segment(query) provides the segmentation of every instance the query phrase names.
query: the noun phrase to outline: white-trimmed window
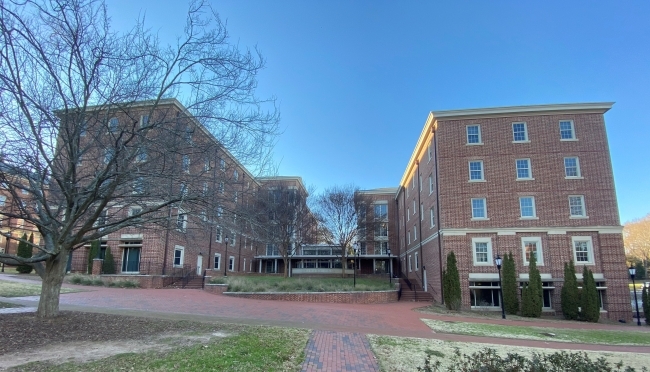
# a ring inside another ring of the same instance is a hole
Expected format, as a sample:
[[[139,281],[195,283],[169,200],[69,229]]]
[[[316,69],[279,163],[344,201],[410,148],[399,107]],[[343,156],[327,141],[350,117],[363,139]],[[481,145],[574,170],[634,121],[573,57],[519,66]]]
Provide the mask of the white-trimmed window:
[[[485,198],[472,198],[471,200],[472,214],[472,219],[487,219],[486,200]]]
[[[421,221],[425,220],[424,219],[424,208],[422,202],[420,205],[420,209]]]
[[[220,170],[224,171],[226,167],[226,163],[225,160],[220,158],[219,161]]]
[[[430,209],[430,226],[432,229],[435,225],[435,212],[433,207],[431,208]]]
[[[411,189],[414,189],[415,187],[415,173],[414,173],[412,178],[411,181]]]
[[[0,207],[4,207],[6,202],[7,197],[3,195],[0,195]]]
[[[576,264],[594,264],[593,246],[592,239],[590,236],[572,236],[572,243],[574,256],[574,260]]]
[[[225,189],[225,185],[223,181],[219,183],[219,185],[218,192],[222,194],[223,194]]]
[[[107,164],[111,162],[115,156],[115,149],[111,148],[109,148],[104,150],[104,163]]]
[[[239,179],[239,174],[238,170],[234,170],[233,173],[233,179],[236,181],[240,180]]]
[[[144,127],[148,125],[149,123],[149,115],[141,115],[140,120],[140,127]]]
[[[221,226],[217,226],[216,228],[215,235],[215,241],[218,242],[222,242],[222,230]]]
[[[532,179],[532,177],[531,164],[530,159],[517,159],[516,162],[516,170],[517,180],[528,180]]]
[[[536,259],[536,263],[539,267],[544,265],[542,250],[542,242],[540,237],[522,237],[521,239],[522,245],[524,265],[527,266],[529,265],[531,257],[534,253]]]
[[[146,162],[148,158],[147,150],[144,148],[138,148],[137,151],[135,161],[139,163],[144,162]]]
[[[118,119],[114,117],[109,120],[108,131],[111,132],[115,132],[118,130],[119,126],[119,121]]]
[[[410,221],[410,208],[407,208],[407,221]]]
[[[230,256],[229,258],[229,262],[228,271],[234,271],[235,263],[235,258],[234,256]]]
[[[182,169],[185,173],[189,173],[190,169],[190,157],[187,155],[183,155],[182,162]]]
[[[413,214],[414,216],[417,212],[416,203],[415,197],[413,200]]]
[[[186,142],[191,143],[192,143],[193,129],[191,126],[187,126],[185,129],[184,137],[185,137]]]
[[[416,271],[419,270],[419,256],[418,252],[416,252],[414,253],[415,263],[415,269]]]
[[[132,193],[134,194],[141,195],[145,193],[145,181],[143,177],[136,177],[133,182],[133,189]]]
[[[223,216],[223,208],[222,206],[218,206],[217,209],[217,217],[220,218]]]
[[[519,122],[517,123],[512,123],[513,141],[514,142],[529,142],[528,138],[527,127],[527,126],[525,122]]]
[[[431,144],[429,144],[427,151],[428,157],[428,161],[430,161],[432,159]]]
[[[574,124],[572,120],[563,120],[559,122],[560,135],[560,139],[563,141],[569,141],[574,140],[576,139],[574,127]]]
[[[533,196],[525,196],[519,198],[520,210],[520,216],[522,219],[531,218],[537,218],[536,213],[535,200]]]
[[[414,241],[418,240],[417,239],[417,226],[414,225],[413,228],[413,233]]]
[[[475,161],[470,161],[468,162],[469,168],[469,181],[471,182],[484,181],[483,162],[484,161],[477,160]]]
[[[570,195],[569,198],[570,214],[570,218],[585,218],[587,217],[585,208],[584,197],[583,195]]]
[[[580,170],[579,159],[578,157],[565,157],[564,160],[565,178],[581,178],[581,174]]]
[[[408,268],[409,272],[412,272],[412,256],[410,255],[408,255]]]
[[[407,244],[411,244],[411,237],[410,230],[408,230],[407,233]]]
[[[207,195],[209,191],[209,186],[208,182],[204,182],[203,185],[202,194],[203,196],[207,196]]]
[[[213,266],[213,270],[218,270],[220,269],[221,259],[221,254],[217,253],[215,253],[214,258]]]
[[[431,195],[432,194],[434,190],[433,189],[433,178],[432,174],[430,174],[428,179],[429,181],[429,195]]]
[[[179,190],[181,197],[187,197],[188,193],[188,187],[185,183],[181,183],[179,189]]]
[[[373,217],[375,221],[386,221],[387,219],[387,209],[388,205],[386,204],[374,204],[373,207]],[[364,217],[365,219],[365,214]]]
[[[177,217],[176,226],[177,231],[184,232],[186,232],[187,224],[187,215],[184,211],[179,209]]]
[[[131,217],[136,216],[142,213],[142,207],[140,206],[131,206],[129,207],[128,216]]]
[[[480,125],[468,125],[467,127],[466,125],[467,143],[469,145],[473,145],[482,144],[481,135]]]
[[[173,265],[175,267],[182,267],[184,262],[184,247],[176,245],[174,250]]]
[[[472,238],[473,262],[475,266],[482,265],[486,265],[490,266],[493,265],[492,258],[492,249],[491,238]]]
[[[209,157],[205,157],[204,161],[204,165],[203,170],[206,171],[210,170],[211,162]]]

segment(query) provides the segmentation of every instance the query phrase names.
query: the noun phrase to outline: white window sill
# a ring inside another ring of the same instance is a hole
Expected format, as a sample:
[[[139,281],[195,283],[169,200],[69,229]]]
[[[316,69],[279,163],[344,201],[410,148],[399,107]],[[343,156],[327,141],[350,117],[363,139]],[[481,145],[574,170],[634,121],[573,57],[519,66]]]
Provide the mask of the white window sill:
[[[530,140],[523,140],[521,141],[513,141],[511,142],[515,144],[518,143],[530,143]]]
[[[590,217],[586,216],[571,216],[568,218],[573,219],[587,219]]]
[[[471,221],[485,221],[489,220],[489,218],[471,218]]]
[[[576,138],[572,138],[570,139],[560,139],[561,142],[575,142],[579,140]]]
[[[139,271],[131,272],[123,272],[125,271],[121,272],[121,274],[128,275],[139,275],[140,273]]]
[[[580,176],[576,177],[566,177],[564,178],[568,180],[571,179],[584,179],[584,177]]]
[[[475,180],[471,180],[471,179],[467,182],[471,183],[475,183],[486,182],[486,180],[485,179]]]
[[[484,145],[484,143],[482,142],[478,142],[480,143],[466,143],[467,146],[471,146]]]
[[[490,262],[486,263],[480,263],[474,262],[473,266],[494,266],[494,264]]]
[[[536,217],[521,217],[518,219],[523,220],[539,220],[539,217],[535,216]]]
[[[173,265],[173,268],[183,268],[183,267],[182,263],[181,265]]]
[[[533,177],[529,178],[517,178],[516,181],[531,181],[535,180],[535,178],[531,178]]]

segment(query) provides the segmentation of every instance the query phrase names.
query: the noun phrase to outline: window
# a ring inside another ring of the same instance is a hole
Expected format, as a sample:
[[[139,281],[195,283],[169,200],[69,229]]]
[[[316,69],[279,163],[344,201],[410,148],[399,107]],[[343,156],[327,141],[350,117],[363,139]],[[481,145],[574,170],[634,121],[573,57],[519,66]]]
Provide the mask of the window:
[[[388,242],[384,241],[385,242],[375,242],[375,249],[374,254],[377,255],[386,255],[388,251]]]
[[[221,218],[223,214],[223,208],[222,206],[218,206],[217,209],[217,217]]]
[[[500,292],[501,288],[498,281],[470,281],[469,283],[471,308],[496,308],[500,307]]]
[[[422,202],[420,205],[420,209],[421,221],[425,220],[424,219],[424,208]]]
[[[432,229],[435,225],[435,212],[433,206],[430,210],[430,226]]]
[[[541,238],[537,237],[524,237],[521,239],[522,243],[524,265],[528,266],[530,262],[531,255],[535,255],[537,265],[544,265],[543,260]]]
[[[411,189],[414,189],[415,185],[415,173],[414,173],[412,178],[411,181],[412,186]]]
[[[234,256],[230,256],[229,260],[229,264],[228,269],[230,271],[234,271],[235,258]]]
[[[125,240],[120,242],[120,246],[123,247],[122,264],[122,273],[138,273],[139,271],[140,256],[142,244],[142,240]]]
[[[203,188],[202,190],[203,196],[206,196],[208,194],[209,188],[208,182],[204,182],[203,184]]]
[[[483,169],[483,161],[470,161],[469,164],[469,178],[470,182],[475,181],[482,181],[484,180]]]
[[[560,139],[564,141],[572,140],[576,140],[573,121],[569,120],[564,120],[566,121],[561,121],[559,122],[560,134]]]
[[[414,197],[413,202],[413,215],[417,214],[416,213],[416,201]]]
[[[413,238],[415,242],[417,239],[417,226],[413,226]]]
[[[517,159],[516,162],[517,178],[518,180],[525,179],[532,179],[532,174],[531,170],[530,159]]]
[[[176,226],[177,231],[184,232],[186,232],[187,220],[187,215],[184,211],[180,210],[179,209],[177,217]]]
[[[192,143],[192,141],[193,129],[189,126],[188,125],[185,129],[184,137],[185,137],[186,142],[191,143]]]
[[[578,157],[566,157],[565,159],[564,157],[565,178],[581,178],[581,174],[580,170],[579,161]]]
[[[531,196],[528,196],[519,198],[520,210],[520,218],[536,218],[535,198]]]
[[[6,202],[6,196],[2,195],[0,195],[0,207],[4,207]]]
[[[145,181],[143,177],[136,177],[133,182],[133,194],[141,195],[145,193]]]
[[[129,209],[128,216],[131,217],[136,216],[142,213],[142,207],[138,206],[131,206]]]
[[[492,247],[490,238],[472,238],[472,242],[473,258],[474,265],[492,265]]]
[[[119,122],[117,118],[111,118],[109,121],[109,129],[108,127],[109,132],[115,132],[117,131],[119,126]]]
[[[409,255],[408,258],[408,268],[409,272],[412,272],[412,264],[411,255]]]
[[[115,155],[115,149],[109,148],[110,149],[105,149],[104,154],[104,163],[107,164],[111,162],[114,159]]]
[[[234,180],[237,181],[239,180],[239,174],[237,170],[234,170],[233,175]]]
[[[407,221],[410,221],[410,208],[407,208]]]
[[[147,161],[147,157],[148,158],[146,149],[142,148],[139,148],[137,151],[136,158],[136,162],[143,162]]]
[[[374,207],[374,219],[377,221],[383,221],[387,219],[387,204],[375,204]]]
[[[214,258],[214,263],[213,270],[219,270],[220,268],[221,258],[221,254],[217,253],[215,253]]]
[[[218,242],[222,242],[222,228],[219,226],[216,227],[215,236],[215,241]]]
[[[173,266],[176,267],[182,267],[184,258],[184,247],[180,246],[176,245],[178,246],[175,246],[173,262]]]
[[[480,125],[471,125],[466,127],[467,139],[467,144],[482,144],[481,137]]]
[[[586,215],[584,201],[584,196],[580,195],[573,196],[569,196],[570,216],[572,218],[580,218],[587,217]]]
[[[140,122],[140,127],[144,127],[148,125],[149,123],[149,115],[141,115]]]
[[[487,219],[486,206],[486,199],[484,198],[473,198],[471,199],[472,211],[472,219]]]
[[[387,238],[388,234],[387,222],[382,222],[378,224],[377,225],[375,229],[375,237],[378,238]]]
[[[512,125],[513,137],[513,142],[528,142],[527,126],[526,123],[522,122],[520,123],[513,123]]]
[[[219,161],[219,165],[221,170],[224,171],[226,166],[225,160],[220,158]]]
[[[572,240],[574,255],[574,260],[576,264],[594,264],[593,257],[592,238],[588,236],[573,236]]]
[[[182,162],[182,168],[185,173],[189,173],[190,169],[190,159],[188,155],[183,155]]]
[[[203,169],[204,171],[208,171],[210,168],[210,158],[208,157],[207,156],[204,160],[204,165]]]
[[[416,252],[414,253],[415,261],[415,269],[416,271],[419,270],[419,256],[418,252]]]
[[[433,179],[432,174],[430,174],[428,180],[429,178],[429,194],[430,196],[433,192]]]
[[[429,144],[427,151],[428,157],[428,161],[430,161],[432,159],[431,144]]]
[[[181,197],[186,197],[188,193],[188,186],[186,184],[182,183],[181,182],[179,190]]]
[[[234,198],[233,200],[235,204],[238,202],[238,193],[236,190],[234,194]]]
[[[219,184],[219,188],[218,189],[219,193],[223,194],[225,189],[225,185],[224,182],[220,182]]]
[[[411,239],[410,230],[408,230],[407,233],[407,244],[411,244]]]

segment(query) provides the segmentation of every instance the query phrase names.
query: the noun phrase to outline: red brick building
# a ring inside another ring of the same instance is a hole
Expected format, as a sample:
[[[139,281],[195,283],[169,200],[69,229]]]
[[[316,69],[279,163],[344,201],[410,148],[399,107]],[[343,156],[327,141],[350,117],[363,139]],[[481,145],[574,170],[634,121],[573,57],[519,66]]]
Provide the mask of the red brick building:
[[[499,310],[499,280],[493,257],[511,252],[515,258],[519,281],[524,284],[528,279],[528,264],[531,253],[536,256],[544,287],[544,310],[561,312],[560,293],[563,281],[563,264],[573,259],[581,282],[584,264],[592,271],[599,291],[603,315],[612,320],[631,319],[627,271],[604,118],[613,103],[589,103],[507,107],[430,112],[396,193],[399,247],[399,265],[401,273],[424,287],[438,303],[442,301],[441,275],[448,252],[455,251],[461,280],[463,308]]]

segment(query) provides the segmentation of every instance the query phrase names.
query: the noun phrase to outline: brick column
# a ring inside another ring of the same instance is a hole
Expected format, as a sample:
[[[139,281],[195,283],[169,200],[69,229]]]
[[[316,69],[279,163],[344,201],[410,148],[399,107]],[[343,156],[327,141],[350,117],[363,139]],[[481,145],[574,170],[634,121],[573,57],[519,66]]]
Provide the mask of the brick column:
[[[93,259],[92,271],[92,275],[99,275],[102,273],[103,259]]]

